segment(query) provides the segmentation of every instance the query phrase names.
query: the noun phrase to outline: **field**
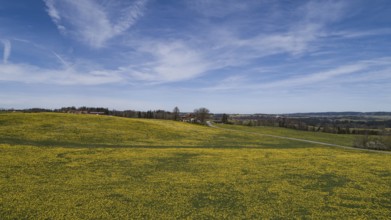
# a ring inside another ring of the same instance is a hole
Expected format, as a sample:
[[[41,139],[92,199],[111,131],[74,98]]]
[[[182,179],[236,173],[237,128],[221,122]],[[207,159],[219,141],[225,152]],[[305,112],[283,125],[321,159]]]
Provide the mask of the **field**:
[[[0,219],[136,219],[141,218],[158,219],[252,219],[269,218],[278,219],[305,218],[328,219],[332,218],[369,219],[388,219],[391,214],[391,154],[386,154],[342,149],[263,136],[256,133],[279,135],[351,146],[353,137],[349,136],[295,131],[277,128],[252,128],[224,125],[228,130],[170,121],[131,119],[102,116],[59,114],[32,114],[10,113],[0,115]]]

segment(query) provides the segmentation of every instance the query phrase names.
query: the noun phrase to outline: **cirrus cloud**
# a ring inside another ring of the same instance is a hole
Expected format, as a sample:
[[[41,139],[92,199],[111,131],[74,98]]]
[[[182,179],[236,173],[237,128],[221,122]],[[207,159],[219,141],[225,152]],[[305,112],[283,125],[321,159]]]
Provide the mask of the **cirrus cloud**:
[[[81,0],[76,1],[72,0],[55,1],[53,0],[44,0],[47,8],[47,12],[61,33],[67,34],[92,47],[97,48],[103,47],[107,41],[121,34],[135,24],[139,18],[143,15],[143,11],[147,0],[137,0],[120,4],[115,2],[105,1]]]

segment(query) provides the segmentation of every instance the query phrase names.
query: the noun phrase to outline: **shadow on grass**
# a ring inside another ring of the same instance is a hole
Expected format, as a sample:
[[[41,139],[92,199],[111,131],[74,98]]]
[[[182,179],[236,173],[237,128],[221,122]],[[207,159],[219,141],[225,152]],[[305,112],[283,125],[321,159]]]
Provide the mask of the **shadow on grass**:
[[[263,143],[260,145],[247,146],[250,145],[248,143],[240,144],[241,143],[231,145],[215,143],[208,143],[197,145],[190,145],[186,146],[182,145],[172,146],[161,144],[163,145],[131,145],[121,144],[99,143],[79,143],[62,141],[44,140],[29,140],[13,138],[4,138],[0,137],[0,144],[19,145],[27,145],[39,147],[53,147],[76,148],[207,148],[230,149],[289,149],[310,148],[314,146],[313,144],[303,143],[298,144],[293,142],[291,143]],[[243,145],[248,145],[244,147]]]

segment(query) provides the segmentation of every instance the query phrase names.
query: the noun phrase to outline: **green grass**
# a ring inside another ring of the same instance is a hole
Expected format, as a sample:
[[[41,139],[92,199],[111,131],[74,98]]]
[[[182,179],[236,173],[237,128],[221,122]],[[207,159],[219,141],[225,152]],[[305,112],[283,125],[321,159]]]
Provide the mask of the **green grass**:
[[[320,219],[387,219],[391,214],[391,155],[348,150],[272,138],[249,133],[223,130],[170,121],[127,119],[114,117],[58,114],[0,114],[0,219],[171,219],[271,219],[313,218]],[[230,129],[248,130],[276,135],[301,135],[305,138],[341,144],[349,141],[339,135],[325,134],[311,137],[312,133],[263,128],[251,128],[230,126]]]
[[[161,147],[247,147],[259,146],[262,142],[265,146],[272,146],[281,144],[281,140],[276,140],[272,138],[263,138],[258,135],[244,134],[236,132],[224,131],[199,125],[163,120],[132,119],[106,116],[63,114],[55,113],[26,114],[19,113],[12,114],[0,114],[0,143],[40,146],[65,147]]]
[[[223,124],[216,125],[222,128],[234,130],[241,131],[263,134],[273,135],[287,137],[303,139],[328,143],[341,145],[346,146],[352,146],[355,136],[353,135],[341,134],[335,135],[337,134],[325,133],[321,132],[303,131],[285,128],[276,127],[256,126],[258,127],[240,126],[229,125]]]

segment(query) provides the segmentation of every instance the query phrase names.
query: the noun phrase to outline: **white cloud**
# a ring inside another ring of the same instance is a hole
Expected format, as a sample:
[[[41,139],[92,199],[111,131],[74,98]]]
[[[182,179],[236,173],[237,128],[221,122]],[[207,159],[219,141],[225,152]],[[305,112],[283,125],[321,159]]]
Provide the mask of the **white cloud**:
[[[256,37],[248,40],[247,44],[253,46],[259,50],[266,51],[271,54],[282,53],[289,53],[293,55],[299,55],[317,49],[313,43],[323,39],[321,38],[329,32],[328,25],[333,22],[339,20],[343,16],[343,12],[345,8],[345,3],[337,1],[311,1],[303,5],[294,13],[296,15],[291,18],[297,20],[290,21],[286,31],[273,33],[265,36],[260,34]]]
[[[120,4],[115,2],[84,0],[77,0],[79,1],[69,0],[58,1],[50,0],[43,0],[46,4],[48,14],[56,25],[59,30],[64,34],[68,34],[92,47],[97,48],[103,47],[107,41],[121,34],[135,24],[139,18],[143,15],[143,11],[147,0],[137,0],[124,4]]]
[[[309,85],[315,85],[319,83],[330,81],[335,84],[340,83],[344,83],[349,82],[348,76],[356,76],[350,79],[353,83],[359,77],[365,76],[368,81],[376,80],[376,76],[379,70],[385,70],[390,68],[390,64],[391,58],[387,57],[385,58],[380,58],[372,60],[364,60],[351,64],[344,65],[325,71],[310,74],[306,74],[301,76],[289,79],[281,80],[276,82],[261,84],[257,86],[260,88],[278,88],[295,87]],[[378,77],[382,77],[380,74]]]
[[[129,45],[122,45],[126,48],[130,48],[138,54],[137,61],[132,56],[128,57],[130,65],[118,65],[116,70],[106,69],[100,66],[89,65],[85,68],[80,68],[82,65],[72,64],[67,59],[54,52],[51,53],[63,64],[63,68],[58,70],[49,70],[39,69],[31,74],[53,83],[62,84],[102,84],[114,82],[161,83],[184,81],[202,76],[213,70],[221,70],[225,68],[251,65],[254,60],[277,54],[284,54],[292,56],[300,56],[308,52],[317,50],[315,42],[321,41],[323,37],[331,33],[327,28],[328,24],[342,18],[345,4],[337,1],[311,1],[298,8],[294,8],[293,12],[286,15],[289,21],[286,25],[264,32],[262,28],[262,23],[257,27],[252,27],[253,33],[249,35],[240,34],[241,27],[223,23],[221,28],[212,23],[207,24],[204,33],[187,33],[192,36],[185,41],[175,37],[168,39],[161,38],[149,39],[143,39],[139,36],[128,40],[133,42]],[[124,5],[116,1],[70,0],[57,1],[51,0],[45,0],[48,14],[61,31],[79,39],[91,46],[98,48],[104,46],[107,41],[121,34],[134,24],[142,16],[146,1],[140,0],[133,1]],[[357,71],[363,64],[350,66],[344,66],[331,71],[259,85],[252,85],[256,87],[276,87],[286,85],[303,84],[325,80],[341,74],[348,74],[353,71]],[[222,9],[221,16],[228,14],[251,9],[248,5],[233,1],[225,2],[220,1],[198,0],[190,4],[197,10],[216,7],[224,4],[230,6]],[[220,89],[237,87],[247,80],[244,76],[230,79],[222,82]],[[29,71],[33,66],[19,65],[14,67],[14,72]],[[34,81],[31,77],[27,76],[24,80]],[[282,20],[278,20],[273,25],[280,24]],[[269,24],[274,19],[265,19]],[[289,16],[299,18],[289,20]]]
[[[266,90],[275,91],[275,89],[280,89],[303,88],[306,86],[314,86],[320,89],[321,88],[327,85],[333,87],[347,83],[357,83],[362,82],[367,83],[389,78],[389,74],[391,59],[391,57],[387,57],[370,60],[363,60],[355,63],[337,66],[337,67],[324,71],[313,73],[304,73],[294,77],[278,80],[260,83],[250,81],[244,77],[238,76],[231,76],[214,86],[205,89],[205,90],[214,91],[238,89],[245,90]]]
[[[311,50],[310,44],[318,38],[318,34],[322,32],[322,27],[317,24],[306,24],[294,29],[286,32],[264,35],[259,35],[253,38],[243,40],[239,41],[242,47],[252,48],[256,53],[260,57],[267,56],[275,54],[284,53],[292,54],[293,55],[302,54]]]
[[[326,25],[340,17],[340,12],[343,8],[341,3],[330,1],[319,3],[308,3],[294,11],[301,14],[302,19],[290,21],[286,27],[264,33],[259,23],[259,30],[254,26],[255,34],[248,36],[241,35],[241,27],[223,23],[221,28],[212,23],[206,25],[202,23],[199,28],[205,33],[187,33],[190,37],[185,41],[175,37],[170,39],[158,38],[146,40],[141,37],[130,39],[132,45],[122,45],[135,51],[139,59],[135,62],[133,57],[128,57],[130,65],[118,66],[118,71],[129,81],[152,83],[161,83],[183,81],[202,76],[213,70],[223,69],[228,67],[245,66],[257,59],[277,54],[287,54],[293,56],[300,56],[305,53],[316,49],[312,43],[317,41],[324,34]],[[102,1],[82,0],[78,1],[66,0],[60,2],[52,0],[45,0],[48,13],[59,29],[70,35],[78,38],[89,45],[98,48],[104,46],[107,41],[124,32],[142,16],[146,1],[136,0],[131,4],[121,5],[115,1]],[[221,1],[197,0],[189,4],[197,11],[208,8],[213,9],[220,8],[219,16],[223,16],[240,11],[250,10],[253,3],[245,4],[233,1],[225,2]],[[70,66],[59,54],[53,53],[65,67]],[[323,11],[318,8],[334,9],[332,13]],[[221,9],[221,5],[228,6]]]
[[[234,76],[230,76],[222,80],[212,87],[206,88],[201,90],[208,91],[232,91],[240,89],[242,89],[246,86],[244,85],[249,85],[249,79],[244,76],[240,75],[232,75]]]
[[[44,0],[45,3],[47,7],[47,11],[50,17],[52,18],[53,22],[55,22],[57,24],[60,22],[61,18],[58,11],[57,10],[54,3],[54,0]]]
[[[124,79],[120,72],[116,71],[96,70],[85,72],[80,72],[74,69],[70,68],[60,69],[56,70],[50,69],[45,69],[35,66],[24,64],[0,64],[0,81],[10,81],[28,83],[41,83],[46,84],[69,85],[97,85],[113,83],[117,83],[124,82]]]
[[[256,60],[275,55],[284,55],[294,57],[298,57],[319,51],[326,40],[328,35],[332,32],[329,28],[329,24],[342,18],[347,5],[337,1],[312,1],[301,6],[289,10],[289,13],[282,9],[282,5],[273,6],[274,13],[270,12],[257,14],[248,21],[245,16],[239,23],[231,23],[207,24],[202,33],[196,33],[197,37],[204,39],[200,45],[201,51],[204,58],[214,63],[214,69],[230,67],[247,66]],[[201,5],[205,6],[210,4],[214,5],[213,1],[203,0],[199,0],[194,3],[202,9]],[[228,2],[227,4],[235,8],[236,4]],[[249,30],[252,34],[245,34]],[[264,2],[265,6],[268,4]]]
[[[188,45],[182,41],[175,41],[171,42],[140,42],[141,44],[140,48],[138,48],[140,52],[145,53],[150,56],[152,61],[126,68],[122,68],[123,71],[127,71],[136,80],[147,81],[156,83],[171,82],[186,80],[197,77],[203,74],[211,68],[210,62],[203,58],[203,54]]]
[[[139,63],[135,61],[132,55],[127,57],[123,56],[124,63],[131,63],[131,65],[118,65],[108,69],[104,64],[100,65],[94,61],[71,58],[30,42],[26,42],[34,47],[30,51],[41,54],[52,61],[57,61],[60,67],[56,64],[51,67],[43,67],[36,65],[25,63],[2,64],[0,67],[0,81],[12,81],[30,83],[36,83],[66,85],[95,85],[113,83],[123,83],[132,84],[137,83],[142,85],[149,84],[158,84],[188,80],[200,76],[211,69],[210,64],[197,49],[188,45],[183,41],[156,41],[140,40],[138,43],[137,54],[143,54]]]
[[[315,73],[293,78],[291,79],[282,80],[275,82],[268,83],[257,85],[259,86],[256,87],[265,89],[272,88],[281,88],[294,87],[306,85],[310,85],[331,79],[337,77],[344,75],[352,74],[365,69],[369,67],[368,66],[363,64],[364,63],[356,63],[358,64],[347,65],[341,66],[327,71]]]
[[[47,7],[47,10],[48,14],[59,30],[60,32],[65,33],[66,29],[63,25],[59,24],[61,23],[61,19],[60,14],[56,8],[55,5],[54,0],[44,0],[45,3]]]
[[[6,64],[7,64],[9,58],[11,53],[11,42],[8,40],[1,40],[4,46],[3,53],[3,63]]]
[[[371,36],[378,36],[376,35],[382,36],[387,35],[391,35],[391,29],[389,28],[385,28],[387,29],[379,29],[365,30],[361,30],[359,31],[353,30],[337,31],[329,33],[330,38],[331,37],[350,38],[359,38]]]

